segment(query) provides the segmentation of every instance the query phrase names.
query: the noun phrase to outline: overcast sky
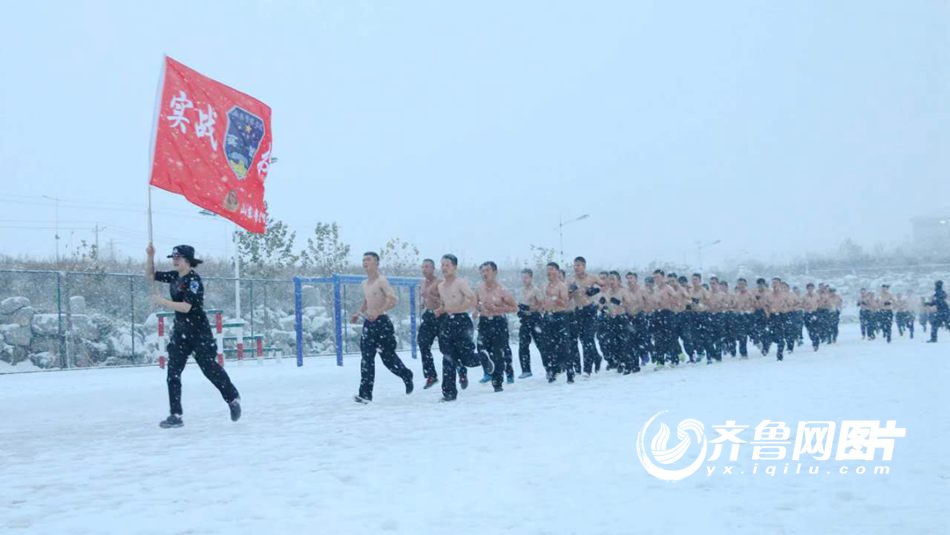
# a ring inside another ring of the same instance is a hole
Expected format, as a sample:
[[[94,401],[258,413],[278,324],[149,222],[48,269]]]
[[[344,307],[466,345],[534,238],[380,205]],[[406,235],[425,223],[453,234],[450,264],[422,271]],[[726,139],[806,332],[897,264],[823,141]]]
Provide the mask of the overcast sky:
[[[773,261],[834,248],[848,236],[864,244],[893,243],[910,236],[910,218],[950,208],[950,2],[940,1],[639,2],[430,2],[349,0],[337,2],[18,2],[5,4],[0,23],[0,163],[0,241],[6,254],[54,255],[54,203],[40,196],[58,197],[62,244],[93,239],[97,223],[103,249],[112,240],[118,252],[139,255],[146,243],[145,209],[149,143],[157,81],[163,53],[254,96],[273,108],[275,163],[265,189],[272,216],[292,224],[301,243],[317,221],[336,221],[356,254],[398,237],[416,244],[427,257],[457,251],[465,262],[527,258],[530,244],[558,247],[558,218],[591,217],[564,228],[566,255],[582,254],[598,266],[644,265],[654,259],[696,263],[696,242],[722,241],[704,251],[706,265],[742,255]],[[230,253],[227,224],[202,217],[184,199],[157,189],[154,194],[157,247],[191,242],[206,257]]]

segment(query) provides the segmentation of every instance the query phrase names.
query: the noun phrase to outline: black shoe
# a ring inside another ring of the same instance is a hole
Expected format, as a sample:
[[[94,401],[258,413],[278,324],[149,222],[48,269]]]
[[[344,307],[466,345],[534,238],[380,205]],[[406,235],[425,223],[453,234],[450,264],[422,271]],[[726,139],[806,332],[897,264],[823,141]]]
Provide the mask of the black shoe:
[[[438,401],[443,402],[452,402],[456,401],[456,397],[454,396],[447,396],[443,395],[443,397]]]
[[[462,390],[467,389],[468,385],[468,380],[467,375],[465,375],[459,377],[459,383]]]
[[[354,401],[361,404],[369,404],[371,401],[371,399],[360,397],[362,396],[356,395],[353,398]]]
[[[408,395],[412,393],[414,389],[413,379],[411,373],[408,378],[403,382],[405,382],[406,394]]]
[[[240,419],[242,412],[240,402],[240,398],[236,398],[228,403],[229,407],[230,415],[232,422],[236,422]]]
[[[556,375],[553,371],[549,371],[546,374],[547,380],[550,384],[556,381]]]
[[[500,385],[493,385],[494,392],[501,392],[503,391],[503,387]]]
[[[574,384],[574,373],[568,373],[567,379],[567,383],[570,384]]]
[[[436,377],[428,377],[424,386],[424,389],[427,389],[438,383],[438,378]]]
[[[173,414],[164,420],[159,423],[159,427],[167,429],[168,428],[179,428],[184,426],[182,418],[178,415]]]

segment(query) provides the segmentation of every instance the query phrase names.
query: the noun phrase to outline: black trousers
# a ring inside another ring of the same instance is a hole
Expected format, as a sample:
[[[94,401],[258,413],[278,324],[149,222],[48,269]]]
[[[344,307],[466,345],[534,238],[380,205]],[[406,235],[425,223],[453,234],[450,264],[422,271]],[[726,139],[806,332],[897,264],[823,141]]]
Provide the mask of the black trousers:
[[[760,309],[756,309],[753,313],[753,324],[751,334],[755,343],[763,347],[763,349],[769,336],[768,331],[768,326],[769,324],[768,317],[764,310]]]
[[[649,344],[649,328],[646,314],[640,312],[632,316],[627,316],[628,323],[627,350],[631,370],[638,369],[641,364],[645,364],[648,360]]]
[[[596,332],[596,325],[597,307],[593,304],[575,310],[573,314],[572,335],[571,346],[576,352],[577,346],[577,341],[580,341],[583,351],[583,361],[582,368],[585,373],[591,373],[594,366],[600,367],[602,358],[597,349],[595,340]]]
[[[424,377],[429,378],[436,378],[438,375],[434,363],[432,348],[433,343],[438,339],[441,323],[443,318],[437,317],[434,312],[427,310],[422,315],[420,326],[418,330],[417,339],[422,359]],[[440,343],[440,352],[441,350],[441,341]]]
[[[505,348],[509,343],[509,334],[507,320],[503,315],[494,317],[479,317],[477,347],[478,351],[487,353],[493,362],[492,385],[498,387],[502,385],[505,373]]]
[[[748,341],[752,329],[754,318],[753,313],[743,312],[734,313],[734,332],[736,340],[738,344],[738,352],[741,357],[748,357]]]
[[[361,380],[359,390],[359,396],[364,399],[372,400],[375,378],[375,359],[378,352],[385,367],[405,382],[411,381],[413,374],[404,364],[396,353],[396,341],[393,325],[389,317],[381,314],[375,321],[364,320],[360,344],[362,358],[361,363]]]
[[[548,361],[546,368],[554,373],[565,372],[569,378],[574,376],[573,358],[569,346],[571,338],[570,331],[570,314],[566,312],[545,313],[542,322],[542,335],[545,341],[543,345],[547,347]]]
[[[784,352],[786,344],[786,332],[789,330],[787,324],[788,318],[787,313],[773,313],[768,316],[768,334],[765,339],[763,350],[766,355],[774,342],[777,346],[777,359],[782,360],[784,356]]]
[[[941,326],[950,330],[950,312],[946,311],[939,311],[935,313],[930,313],[929,317],[931,325],[931,341],[936,342],[938,338],[938,331]]]
[[[180,415],[184,414],[181,403],[181,375],[186,365],[188,357],[193,353],[196,362],[204,375],[218,390],[226,402],[230,402],[239,397],[238,391],[223,368],[216,362],[217,348],[216,342],[209,329],[207,333],[197,332],[183,332],[176,329],[172,331],[170,343],[167,348],[169,357],[167,372],[167,383],[169,399],[170,413]]]
[[[879,324],[883,336],[887,342],[890,342],[892,338],[892,329],[894,318],[893,310],[882,310],[878,312]]]
[[[446,316],[442,323],[439,338],[443,355],[442,372],[442,388],[443,396],[449,399],[455,399],[457,395],[457,389],[456,380],[457,376],[467,377],[467,367],[485,366],[482,358],[476,351],[475,342],[473,341],[474,327],[470,316],[465,313]]]
[[[818,310],[813,312],[806,312],[804,317],[805,327],[807,329],[809,338],[813,348],[817,350],[820,344],[822,337],[822,333],[820,313]]]
[[[539,339],[541,314],[536,312],[522,312],[520,315],[519,338],[519,360],[522,373],[531,373],[530,345],[533,340],[535,345],[540,350],[540,346]]]
[[[718,333],[717,318],[713,313],[705,312],[696,312],[696,322],[697,330],[696,337],[694,341],[699,349],[705,354],[707,361],[717,360],[721,360],[721,353],[719,350],[717,342]]]
[[[654,340],[654,350],[657,362],[662,365],[667,359],[672,363],[678,364],[679,360],[679,343],[675,328],[675,322],[676,318],[674,312],[669,310],[659,310],[653,313],[652,329]]]

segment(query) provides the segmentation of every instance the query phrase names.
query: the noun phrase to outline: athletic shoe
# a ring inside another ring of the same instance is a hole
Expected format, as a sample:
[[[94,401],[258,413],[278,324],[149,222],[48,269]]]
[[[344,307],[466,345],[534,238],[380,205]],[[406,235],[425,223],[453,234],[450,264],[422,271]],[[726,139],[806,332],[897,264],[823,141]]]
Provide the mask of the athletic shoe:
[[[233,422],[239,421],[242,413],[240,402],[240,398],[236,398],[228,403],[230,412],[230,417]]]
[[[159,423],[160,428],[179,428],[184,425],[181,416],[172,414],[167,418]]]

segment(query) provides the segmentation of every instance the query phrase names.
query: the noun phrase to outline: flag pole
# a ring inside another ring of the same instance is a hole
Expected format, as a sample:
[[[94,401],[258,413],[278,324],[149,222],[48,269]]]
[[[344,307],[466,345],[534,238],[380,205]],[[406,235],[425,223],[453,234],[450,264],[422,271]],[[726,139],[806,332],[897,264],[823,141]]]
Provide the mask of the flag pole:
[[[147,223],[148,241],[149,245],[153,245],[152,201],[152,187],[150,183],[154,160],[159,111],[160,111],[166,64],[167,64],[167,55],[163,54],[159,77],[156,92],[152,126],[151,131],[150,142],[147,193]]]

